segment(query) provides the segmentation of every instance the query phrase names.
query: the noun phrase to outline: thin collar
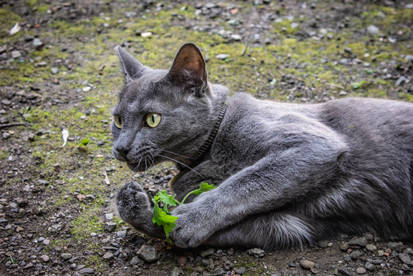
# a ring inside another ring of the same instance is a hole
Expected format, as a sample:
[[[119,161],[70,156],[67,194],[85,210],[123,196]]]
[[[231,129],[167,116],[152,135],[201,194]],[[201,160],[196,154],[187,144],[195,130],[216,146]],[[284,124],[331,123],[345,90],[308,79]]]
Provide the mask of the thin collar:
[[[211,147],[217,134],[225,114],[226,112],[227,106],[224,102],[224,104],[222,104],[219,110],[218,116],[210,133],[207,139],[204,143],[200,148],[196,156],[197,156],[195,160],[190,166],[190,167],[194,167],[199,164],[201,160],[207,152]]]

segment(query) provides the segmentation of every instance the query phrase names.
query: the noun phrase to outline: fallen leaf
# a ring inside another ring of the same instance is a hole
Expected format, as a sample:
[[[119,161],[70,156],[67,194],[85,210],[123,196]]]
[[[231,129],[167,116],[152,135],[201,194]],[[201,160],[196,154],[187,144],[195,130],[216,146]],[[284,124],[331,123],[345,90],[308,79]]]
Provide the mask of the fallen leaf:
[[[69,137],[69,133],[68,129],[63,129],[62,131],[62,135],[63,143],[61,147],[64,147],[66,145],[68,137]]]
[[[234,8],[230,10],[230,13],[234,15],[234,14],[238,13],[238,8]]]
[[[105,170],[104,173],[105,179],[104,180],[107,185],[110,185],[110,181],[106,172]]]
[[[21,30],[21,28],[19,24],[20,23],[16,23],[10,30],[9,33],[10,35],[14,35],[15,34]]]
[[[79,194],[76,196],[79,201],[83,201],[86,197],[86,196],[82,194]]]

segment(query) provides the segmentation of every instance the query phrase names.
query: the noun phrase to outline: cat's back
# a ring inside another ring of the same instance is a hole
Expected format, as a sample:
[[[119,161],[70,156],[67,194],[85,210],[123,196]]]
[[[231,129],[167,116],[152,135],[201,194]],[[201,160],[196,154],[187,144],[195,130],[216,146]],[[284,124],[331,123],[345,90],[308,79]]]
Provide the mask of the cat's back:
[[[317,119],[321,106],[320,104],[304,104],[288,103],[258,99],[248,94],[239,92],[233,95],[228,102],[230,110],[235,116],[252,118],[250,117],[255,117],[255,120],[261,120],[271,122],[281,121],[287,117],[292,118],[295,116],[300,117],[304,116],[309,119]]]
[[[360,143],[387,144],[393,144],[405,148],[412,148],[413,144],[413,103],[392,100],[361,98],[348,98],[331,101],[323,104],[319,115],[321,121],[335,130]]]
[[[365,98],[344,98],[346,99],[334,100],[324,103],[320,114],[323,119],[334,122],[335,121],[340,122],[340,120],[344,121],[348,121],[352,119],[356,119],[356,121],[367,123],[372,126],[380,127],[380,125],[387,124],[398,124],[401,122],[408,122],[412,123],[413,109],[413,103],[410,103],[401,101],[381,99]]]
[[[349,145],[361,148],[370,147],[385,148],[391,145],[398,149],[413,153],[413,103],[391,100],[364,98],[348,98],[330,101],[320,104],[305,104],[283,103],[273,101],[257,99],[245,93],[236,93],[229,101],[228,111],[231,115],[229,124],[232,128],[230,132],[257,138],[257,142],[270,141],[273,136],[283,132],[305,133],[311,131],[319,133],[333,132],[344,139]]]

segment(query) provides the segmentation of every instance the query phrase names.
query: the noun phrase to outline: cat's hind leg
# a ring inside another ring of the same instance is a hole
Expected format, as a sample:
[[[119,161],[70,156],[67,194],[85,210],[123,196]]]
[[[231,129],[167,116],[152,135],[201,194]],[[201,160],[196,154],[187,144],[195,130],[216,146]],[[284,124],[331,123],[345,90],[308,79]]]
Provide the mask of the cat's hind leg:
[[[164,233],[161,228],[155,225],[152,221],[153,213],[148,196],[141,186],[135,182],[130,182],[123,185],[117,194],[116,199],[117,206],[120,217],[126,222],[130,224],[139,231],[153,237],[164,237]]]
[[[316,239],[317,233],[317,226],[309,221],[293,214],[281,213],[273,213],[248,218],[235,225],[233,225],[214,234],[204,243],[207,245],[217,247],[258,247],[270,250],[273,249],[295,247],[301,247],[306,244],[310,244]]]

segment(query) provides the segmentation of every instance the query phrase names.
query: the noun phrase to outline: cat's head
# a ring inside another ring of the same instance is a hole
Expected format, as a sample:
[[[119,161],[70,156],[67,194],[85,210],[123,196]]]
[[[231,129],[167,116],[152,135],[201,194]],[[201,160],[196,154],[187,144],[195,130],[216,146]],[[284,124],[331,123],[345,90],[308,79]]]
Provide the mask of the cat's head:
[[[119,102],[113,109],[112,133],[114,138],[113,153],[116,158],[127,163],[130,169],[137,171],[142,171],[159,162],[169,160],[175,160],[179,163],[189,164],[196,158],[196,154],[207,138],[217,113],[218,107],[223,101],[222,91],[214,91],[207,81],[207,74],[204,60],[200,51],[194,44],[185,44],[179,50],[170,69],[166,70],[153,69],[143,65],[133,57],[125,50],[118,46],[115,49],[119,57],[122,71],[125,76],[125,84],[119,95]]]

